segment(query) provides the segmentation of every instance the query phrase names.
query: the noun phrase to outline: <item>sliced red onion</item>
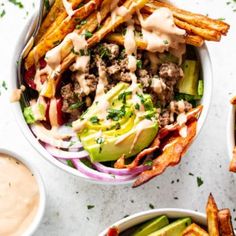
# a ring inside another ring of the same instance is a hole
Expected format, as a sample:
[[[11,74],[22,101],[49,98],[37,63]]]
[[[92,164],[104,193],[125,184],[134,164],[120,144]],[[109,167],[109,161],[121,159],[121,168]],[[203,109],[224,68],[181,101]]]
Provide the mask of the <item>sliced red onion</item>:
[[[78,159],[72,159],[71,161],[78,171],[79,171],[83,174],[93,179],[97,180],[101,180],[105,182],[121,182],[131,180],[135,178],[137,176],[135,175],[127,175],[123,177],[121,176],[116,175],[112,175],[104,173],[99,172],[88,167],[84,164]]]
[[[112,174],[120,176],[129,175],[136,175],[148,169],[149,169],[149,167],[144,165],[141,165],[131,169],[125,168],[127,169],[119,169],[108,167],[100,163],[96,162],[97,163],[93,163],[93,165],[98,171],[109,174]]]
[[[62,150],[54,147],[50,145],[46,144],[45,147],[46,150],[53,156],[60,159],[78,159],[82,158],[89,157],[89,156],[88,152],[84,150],[80,151],[73,152],[65,151]]]
[[[34,134],[38,140],[39,140],[45,143],[50,144],[50,145],[55,147],[67,149],[70,148],[78,148],[76,149],[82,148],[82,146],[81,142],[77,140],[78,141],[66,141],[54,138],[50,133],[50,130],[48,130],[42,125],[37,124],[33,124],[32,126],[31,124],[31,129]]]

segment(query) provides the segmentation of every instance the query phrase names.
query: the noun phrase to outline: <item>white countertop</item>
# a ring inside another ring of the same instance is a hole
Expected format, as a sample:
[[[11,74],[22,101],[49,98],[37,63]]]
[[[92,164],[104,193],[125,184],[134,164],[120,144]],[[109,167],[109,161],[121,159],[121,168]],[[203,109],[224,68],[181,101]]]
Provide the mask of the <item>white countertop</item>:
[[[223,38],[220,43],[208,43],[211,57],[213,63],[214,83],[212,102],[207,121],[201,133],[181,162],[177,167],[168,169],[163,175],[134,190],[129,186],[105,186],[87,183],[56,168],[42,158],[25,139],[16,123],[12,113],[7,94],[1,87],[0,106],[0,147],[5,147],[13,150],[29,158],[37,165],[40,170],[46,186],[47,194],[47,205],[44,218],[35,236],[46,235],[71,235],[95,236],[106,227],[124,216],[140,211],[149,209],[151,203],[155,208],[172,207],[186,208],[204,212],[206,202],[209,192],[213,193],[220,208],[230,207],[232,211],[236,207],[236,176],[228,172],[229,159],[226,144],[226,126],[229,107],[229,99],[236,86],[236,12],[232,11],[236,8],[236,2],[227,5],[226,1],[233,2],[233,0],[214,0],[202,1],[178,0],[177,2],[184,8],[193,10],[217,18],[224,18],[232,25],[228,36]],[[0,85],[4,79],[7,84],[11,80],[10,73],[10,64],[12,63],[13,53],[19,35],[27,20],[27,10],[31,16],[33,6],[32,1],[22,0],[25,9],[20,9],[7,1],[0,0],[0,13],[4,8],[7,14],[0,19]],[[202,186],[197,187],[197,177],[201,177],[204,182]],[[93,209],[87,209],[87,205],[94,205]],[[233,220],[236,216],[236,212],[233,212]],[[236,228],[236,220],[233,224]],[[194,176],[188,175],[193,172]]]

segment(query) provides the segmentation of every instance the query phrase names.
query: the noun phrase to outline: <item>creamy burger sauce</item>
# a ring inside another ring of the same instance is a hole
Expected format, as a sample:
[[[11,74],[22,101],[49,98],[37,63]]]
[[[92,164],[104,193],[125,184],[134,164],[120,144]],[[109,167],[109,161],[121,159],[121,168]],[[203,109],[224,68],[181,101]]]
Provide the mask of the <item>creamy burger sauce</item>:
[[[0,153],[0,236],[22,236],[23,234],[31,224],[37,212],[39,205],[39,190],[38,185],[35,178],[28,168],[20,162],[14,158],[8,155]]]

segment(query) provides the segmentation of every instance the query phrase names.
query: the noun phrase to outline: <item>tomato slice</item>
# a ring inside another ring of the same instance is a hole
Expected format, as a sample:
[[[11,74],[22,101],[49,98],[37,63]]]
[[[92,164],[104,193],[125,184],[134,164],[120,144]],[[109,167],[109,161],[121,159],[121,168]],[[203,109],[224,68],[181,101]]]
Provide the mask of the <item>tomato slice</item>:
[[[62,107],[63,103],[61,98],[60,98],[58,99],[57,100],[57,120],[59,125],[63,125],[65,123],[63,111],[62,113]]]
[[[107,236],[118,236],[119,235],[118,228],[117,227],[113,227],[109,229],[107,233]]]

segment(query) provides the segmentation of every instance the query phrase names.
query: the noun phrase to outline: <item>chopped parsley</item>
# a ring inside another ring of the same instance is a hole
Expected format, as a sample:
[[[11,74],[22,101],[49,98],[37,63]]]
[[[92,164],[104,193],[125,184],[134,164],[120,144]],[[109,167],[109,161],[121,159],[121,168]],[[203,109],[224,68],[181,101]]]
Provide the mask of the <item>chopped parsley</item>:
[[[87,23],[87,20],[83,20],[78,24],[76,25],[76,29],[80,29],[81,27]]]
[[[87,205],[87,209],[89,210],[95,207],[94,205]]]
[[[153,164],[153,161],[152,160],[148,160],[146,161],[145,161],[144,165],[146,166],[150,166],[150,168]]]
[[[50,4],[49,0],[44,0],[44,5],[47,11],[51,10],[50,9]]]
[[[165,44],[169,44],[168,40],[163,40],[164,45]]]
[[[90,118],[90,122],[94,124],[98,124],[99,122],[99,120],[97,116],[94,116]]]
[[[140,110],[140,104],[136,103],[135,105],[135,109],[138,110]]]
[[[109,57],[111,53],[109,49],[101,44],[100,44],[98,48],[98,52],[100,56],[102,59],[107,58]]]
[[[14,0],[8,0],[8,1],[17,6],[21,9],[25,7],[24,6],[20,1]]]
[[[125,105],[126,101],[126,98],[127,96],[132,94],[132,92],[130,91],[126,91],[128,92],[122,92],[120,95],[119,93],[118,100],[122,100],[122,101]]]
[[[2,82],[2,87],[6,90],[7,90],[7,86],[5,81]]]
[[[108,114],[106,118],[107,119],[112,119],[113,121],[117,121],[124,116],[126,112],[125,113],[125,108],[123,105],[120,110],[114,109],[108,109]]]
[[[71,105],[70,105],[69,109],[72,110],[80,108],[84,103],[85,102],[79,101],[78,102]]]
[[[0,17],[2,18],[6,13],[7,12],[3,9],[0,13]]]
[[[216,20],[223,21],[226,19],[224,18],[219,18]]]
[[[136,65],[138,69],[142,69],[142,61],[141,60],[137,60]]]
[[[197,184],[199,188],[203,183],[203,180],[199,177],[197,177]]]
[[[105,142],[105,139],[102,137],[98,137],[97,139],[96,137],[96,142],[97,144],[101,144]]]
[[[91,38],[93,35],[90,31],[86,30],[84,34],[86,39]]]
[[[154,205],[150,203],[149,206],[150,209],[154,209]]]

